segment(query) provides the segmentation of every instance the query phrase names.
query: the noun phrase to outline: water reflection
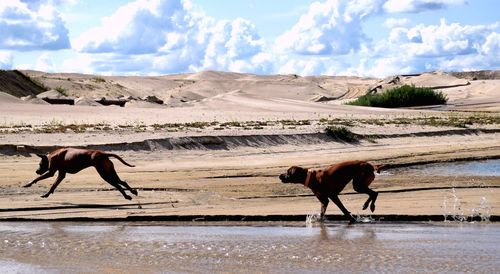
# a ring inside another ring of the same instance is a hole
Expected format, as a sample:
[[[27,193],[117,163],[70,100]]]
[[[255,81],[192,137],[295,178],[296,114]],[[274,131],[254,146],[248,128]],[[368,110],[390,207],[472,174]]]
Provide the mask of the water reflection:
[[[224,225],[186,226],[175,226],[155,223],[137,224],[116,224],[108,223],[86,224],[64,223],[0,223],[0,270],[12,267],[22,272],[71,272],[135,272],[146,273],[185,272],[204,273],[208,272],[251,273],[259,272],[272,273],[360,272],[494,272],[498,270],[500,258],[500,225],[432,224],[373,223],[349,225],[344,223],[322,222],[305,228],[302,223],[262,223],[257,226],[243,226],[237,223],[228,223]]]
[[[444,163],[439,163],[415,166],[396,169],[389,172],[392,174],[398,174],[407,173],[412,175],[439,176],[500,176],[500,159],[491,159],[493,160],[469,161],[464,161]]]

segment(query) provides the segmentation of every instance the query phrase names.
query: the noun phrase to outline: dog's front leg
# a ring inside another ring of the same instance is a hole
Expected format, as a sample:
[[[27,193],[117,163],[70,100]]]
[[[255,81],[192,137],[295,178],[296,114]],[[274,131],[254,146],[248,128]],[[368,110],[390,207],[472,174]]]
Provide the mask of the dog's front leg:
[[[319,194],[316,194],[316,196],[320,202],[321,204],[320,220],[324,220],[326,218],[324,217],[329,203],[328,197],[327,196],[323,196]]]
[[[337,195],[331,195],[330,198],[337,206],[342,212],[343,214],[349,218],[350,223],[356,222],[356,220],[351,214],[344,206],[340,200]]]
[[[35,179],[29,183],[23,186],[24,187],[31,187],[31,186],[39,181],[52,177],[55,173],[56,172],[48,171]]]
[[[50,194],[54,193],[55,190],[59,184],[65,177],[66,172],[59,171],[58,177],[57,178],[53,185],[51,187],[49,191],[45,194],[40,197],[44,198],[47,198]]]

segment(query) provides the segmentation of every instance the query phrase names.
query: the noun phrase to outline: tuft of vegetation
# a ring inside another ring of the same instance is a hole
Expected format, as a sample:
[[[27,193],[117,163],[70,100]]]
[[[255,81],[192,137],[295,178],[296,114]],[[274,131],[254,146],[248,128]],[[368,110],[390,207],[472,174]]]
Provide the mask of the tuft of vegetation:
[[[354,143],[358,142],[361,138],[361,136],[357,134],[354,133],[347,128],[342,126],[329,126],[325,128],[325,133],[329,136],[335,139],[337,139],[350,143]]]
[[[60,86],[59,86],[54,89],[54,90],[61,94],[61,95],[68,96],[68,94],[65,88],[64,88]]]
[[[378,107],[390,108],[419,106],[432,105],[446,104],[447,100],[446,96],[441,92],[435,92],[432,88],[424,87],[416,87],[413,85],[405,85],[391,89],[390,89],[381,94],[367,94],[358,98],[354,101],[347,103],[349,105]]]
[[[93,77],[91,80],[96,83],[103,83],[107,81],[104,79],[104,78],[96,76],[97,77]]]

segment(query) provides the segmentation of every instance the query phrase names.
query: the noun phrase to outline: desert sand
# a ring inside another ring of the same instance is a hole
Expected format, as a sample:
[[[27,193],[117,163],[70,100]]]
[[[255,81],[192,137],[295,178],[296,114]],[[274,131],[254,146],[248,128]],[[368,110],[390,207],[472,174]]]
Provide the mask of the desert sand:
[[[292,75],[263,76],[209,71],[193,74],[146,77],[130,77],[59,74],[28,71],[22,72],[49,89],[63,90],[65,98],[83,98],[78,105],[39,104],[0,92],[0,219],[35,219],[54,220],[83,218],[120,220],[134,218],[151,220],[181,216],[197,218],[224,216],[272,216],[300,216],[319,212],[320,204],[307,188],[282,184],[277,177],[291,165],[321,168],[343,160],[358,159],[391,166],[388,170],[376,178],[371,188],[380,191],[375,216],[396,216],[489,215],[496,221],[500,212],[500,176],[433,174],[410,174],[399,167],[433,163],[500,158],[500,80],[439,73],[430,73],[414,76],[398,76],[398,82],[433,87],[445,93],[449,99],[447,105],[402,109],[387,109],[349,106],[343,104],[379,85],[384,89],[393,85],[390,79],[321,76],[303,77]],[[121,178],[139,190],[139,195],[129,202],[103,181],[92,168],[67,176],[53,195],[46,199],[39,197],[48,190],[55,178],[45,180],[28,189],[21,187],[34,178],[39,159],[33,153],[46,151],[61,146],[97,148],[115,152],[137,167],[127,167],[115,160],[115,166]],[[360,209],[367,195],[355,194],[349,185],[341,199],[352,214],[366,216],[372,213]],[[350,143],[326,136],[323,131],[328,125],[345,126],[362,138],[358,141]],[[94,105],[95,100],[103,97],[112,100],[127,100],[125,107]],[[331,218],[340,218],[340,212],[332,203],[326,214]],[[162,104],[146,101],[145,96],[155,96]]]

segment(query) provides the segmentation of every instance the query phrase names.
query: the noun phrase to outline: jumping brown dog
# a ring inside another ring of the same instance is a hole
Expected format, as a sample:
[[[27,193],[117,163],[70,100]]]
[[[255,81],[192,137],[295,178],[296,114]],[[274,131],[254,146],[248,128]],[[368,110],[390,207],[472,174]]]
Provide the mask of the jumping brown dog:
[[[61,181],[65,178],[66,173],[74,174],[90,166],[94,166],[103,179],[120,191],[120,192],[126,199],[131,200],[132,198],[126,194],[122,186],[129,190],[133,194],[137,196],[137,191],[133,189],[125,182],[119,178],[109,157],[115,157],[124,164],[130,167],[135,167],[127,163],[120,157],[118,155],[96,150],[91,150],[72,148],[59,148],[45,155],[37,154],[41,159],[39,167],[36,171],[37,174],[41,175],[23,187],[29,187],[41,180],[54,176],[55,172],[59,170],[58,177],[48,192],[40,197],[46,198],[51,194],[52,194]]]
[[[338,197],[339,194],[352,179],[353,187],[356,192],[369,194],[369,197],[362,207],[364,211],[369,205],[372,212],[375,210],[375,202],[379,194],[368,187],[375,178],[374,172],[379,173],[381,169],[386,165],[373,165],[365,161],[347,161],[332,165],[322,170],[310,170],[296,166],[290,167],[287,172],[278,176],[283,183],[289,183],[302,184],[311,189],[322,205],[321,210],[321,219],[323,219],[329,202],[329,198],[335,203],[345,216],[349,218],[350,222],[355,222],[356,220],[344,206]]]

